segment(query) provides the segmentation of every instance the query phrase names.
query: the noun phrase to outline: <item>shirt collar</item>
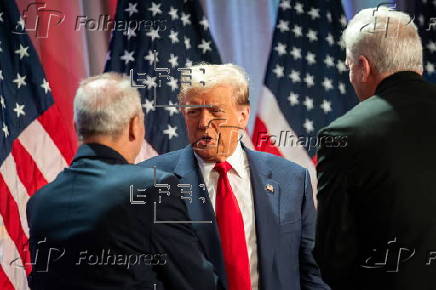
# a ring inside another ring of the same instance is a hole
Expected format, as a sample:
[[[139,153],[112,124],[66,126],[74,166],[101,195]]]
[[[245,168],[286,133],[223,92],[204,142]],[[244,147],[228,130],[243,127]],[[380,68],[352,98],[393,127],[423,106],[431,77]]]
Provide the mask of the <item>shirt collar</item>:
[[[234,152],[228,157],[226,161],[230,163],[233,169],[239,177],[244,178],[247,176],[247,167],[248,167],[246,155],[239,141],[238,144]],[[208,174],[212,171],[215,166],[215,162],[205,162],[194,150],[194,154],[198,162],[199,166],[203,172]]]

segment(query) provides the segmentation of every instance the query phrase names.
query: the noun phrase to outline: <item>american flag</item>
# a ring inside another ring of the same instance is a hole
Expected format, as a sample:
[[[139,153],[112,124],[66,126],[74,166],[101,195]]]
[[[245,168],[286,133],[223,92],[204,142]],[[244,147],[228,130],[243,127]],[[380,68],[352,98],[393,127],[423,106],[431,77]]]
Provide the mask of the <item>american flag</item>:
[[[37,55],[25,30],[25,22],[21,16],[14,1],[0,1],[0,8],[0,158],[0,289],[28,289],[26,276],[31,270],[30,257],[28,247],[29,230],[26,219],[26,204],[31,195],[42,186],[53,180],[56,176],[71,160],[74,148],[69,137],[65,136],[59,112],[52,96],[50,86],[45,76]]]
[[[218,52],[209,31],[209,23],[203,13],[199,2],[191,0],[183,1],[175,0],[152,2],[154,1],[143,1],[123,0],[118,3],[116,21],[142,21],[149,26],[139,26],[135,31],[133,23],[131,29],[120,31],[114,30],[110,47],[109,57],[105,71],[116,71],[131,75],[136,84],[145,87],[140,89],[144,111],[146,115],[145,123],[146,127],[146,140],[158,154],[180,149],[188,144],[185,125],[180,111],[177,107],[177,97],[179,86],[180,74],[189,75],[189,71],[184,69],[200,61],[216,64],[221,62]],[[165,108],[161,105],[170,105]]]
[[[252,139],[257,150],[265,151],[282,156],[307,168],[311,173],[313,183],[315,184],[315,169],[312,161],[316,161],[316,135],[319,130],[346,112],[358,102],[353,90],[349,83],[347,69],[345,65],[345,52],[344,47],[340,40],[341,34],[347,23],[340,0],[321,0],[299,1],[284,0],[280,2],[277,22],[273,36],[273,42],[266,73],[265,82],[260,108],[257,115]]]
[[[422,39],[423,45],[424,74],[424,78],[432,82],[436,83],[436,15],[436,0],[421,0],[415,2],[415,20],[414,20],[418,27],[419,33]]]

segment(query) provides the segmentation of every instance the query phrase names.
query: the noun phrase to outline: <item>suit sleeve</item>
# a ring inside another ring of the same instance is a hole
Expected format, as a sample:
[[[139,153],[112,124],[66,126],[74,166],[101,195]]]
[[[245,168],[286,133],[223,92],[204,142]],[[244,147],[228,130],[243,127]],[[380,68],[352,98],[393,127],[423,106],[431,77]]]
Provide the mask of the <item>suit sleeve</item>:
[[[330,289],[323,281],[321,278],[320,271],[313,256],[314,240],[315,233],[316,211],[314,206],[312,188],[309,174],[307,170],[305,172],[305,188],[302,205],[302,232],[300,248],[300,269],[301,273],[300,275],[301,289],[306,290],[311,290]]]
[[[352,289],[355,285],[352,284],[351,280],[353,268],[357,265],[356,259],[358,243],[355,218],[353,214],[350,192],[351,175],[350,162],[353,159],[350,152],[349,143],[346,147],[338,146],[331,146],[321,143],[318,153],[318,164],[317,168],[318,178],[318,214],[316,238],[314,254],[317,261],[320,267],[323,279],[334,289]],[[338,135],[330,130],[329,131],[323,130],[318,138],[338,137]]]
[[[166,289],[216,289],[218,278],[215,274],[213,266],[205,257],[201,251],[199,242],[190,223],[175,223],[178,221],[186,221],[190,220],[185,203],[181,198],[180,188],[177,187],[178,181],[176,177],[172,176],[158,182],[170,185],[170,196],[163,195],[161,203],[156,208],[156,221],[170,221],[163,223],[154,223],[152,231],[152,247],[154,252],[164,254],[166,261],[164,265],[160,265],[155,267],[159,277]]]

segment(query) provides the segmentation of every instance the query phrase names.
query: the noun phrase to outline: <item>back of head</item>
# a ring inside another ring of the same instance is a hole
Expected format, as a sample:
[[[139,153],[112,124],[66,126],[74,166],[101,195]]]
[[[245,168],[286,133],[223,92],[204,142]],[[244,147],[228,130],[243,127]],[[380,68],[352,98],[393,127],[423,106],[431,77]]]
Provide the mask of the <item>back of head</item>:
[[[417,28],[412,19],[408,14],[385,7],[381,6],[376,8],[363,9],[352,18],[342,36],[344,42],[347,49],[347,54],[355,61],[360,55],[365,56],[372,64],[377,73],[381,74],[388,73],[394,73],[400,71],[411,71],[422,72],[423,68],[422,63],[422,43],[418,33]]]

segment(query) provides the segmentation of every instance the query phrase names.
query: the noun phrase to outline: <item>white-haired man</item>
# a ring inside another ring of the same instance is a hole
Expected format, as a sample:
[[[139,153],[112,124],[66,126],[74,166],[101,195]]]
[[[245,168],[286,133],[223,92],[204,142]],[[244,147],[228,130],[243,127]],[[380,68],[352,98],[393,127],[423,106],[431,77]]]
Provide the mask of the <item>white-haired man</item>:
[[[191,220],[200,222],[194,224],[194,229],[203,247],[206,257],[213,262],[223,288],[233,290],[271,290],[330,289],[321,281],[319,271],[312,255],[315,225],[315,215],[310,178],[307,170],[282,158],[267,153],[252,151],[244,147],[239,141],[240,130],[244,130],[248,122],[250,110],[249,103],[248,80],[244,71],[239,67],[231,64],[219,65],[200,64],[192,67],[190,83],[182,83],[179,98],[186,124],[190,145],[183,149],[158,156],[145,162],[143,166],[154,166],[173,173],[180,178],[180,183],[192,185],[191,199],[187,204]]]
[[[169,173],[156,171],[156,180],[152,170],[132,165],[144,139],[144,119],[138,91],[130,86],[130,80],[117,73],[106,73],[84,80],[80,85],[74,101],[75,126],[82,143],[70,167],[61,172],[53,182],[40,189],[30,200],[27,207],[27,214],[30,231],[30,246],[33,265],[28,285],[35,290],[102,289],[187,289],[215,289],[217,278],[214,273],[212,264],[205,260],[190,224],[175,222],[188,220],[187,209],[177,190],[178,179]],[[153,186],[153,182],[171,185],[171,197],[163,198],[154,212],[153,204],[158,198],[158,189]],[[154,218],[176,223],[154,223]]]
[[[376,9],[364,9],[353,17],[343,34],[347,54],[346,62],[350,70],[350,80],[361,102],[345,115],[320,131],[320,138],[326,140],[340,136],[347,138],[347,147],[335,148],[321,145],[318,154],[318,216],[315,255],[325,281],[335,290],[339,289],[386,290],[435,289],[436,279],[434,268],[436,237],[436,221],[434,211],[436,204],[436,191],[433,183],[436,177],[436,160],[434,152],[436,145],[436,87],[422,80],[422,45],[416,26],[407,14],[383,7]]]

